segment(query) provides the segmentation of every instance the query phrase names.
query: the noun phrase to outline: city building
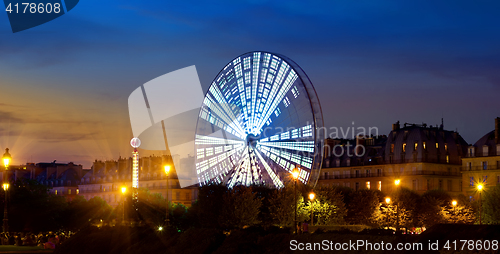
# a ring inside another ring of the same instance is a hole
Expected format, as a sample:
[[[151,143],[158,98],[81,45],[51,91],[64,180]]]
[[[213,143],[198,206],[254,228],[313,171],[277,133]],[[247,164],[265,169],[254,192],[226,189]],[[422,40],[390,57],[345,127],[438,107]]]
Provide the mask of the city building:
[[[500,118],[495,118],[495,129],[482,137],[473,145],[469,145],[466,156],[462,160],[462,164],[463,186],[464,194],[472,198],[477,192],[477,184],[483,184],[486,192],[489,186],[490,187],[500,183]]]
[[[363,189],[377,189],[388,194],[397,188],[394,180],[400,180],[400,186],[408,188],[421,194],[429,190],[442,189],[454,196],[462,193],[461,161],[466,152],[467,144],[458,132],[445,130],[442,125],[433,127],[425,124],[405,124],[402,128],[399,122],[392,125],[392,131],[386,136],[359,136],[354,140],[335,140],[327,139],[325,143],[325,155],[318,185],[342,186],[352,188],[356,190]]]
[[[119,205],[123,197],[121,191],[121,187],[127,187],[130,191],[132,184],[132,158],[120,158],[116,161],[94,161],[92,169],[87,172],[81,178],[78,185],[79,193],[88,200],[96,196],[102,198],[113,207]],[[168,164],[172,166],[169,175],[168,198],[169,201],[176,204],[182,204],[189,207],[196,200],[198,191],[197,187],[181,188],[170,156],[152,156],[139,158],[139,188],[146,188],[152,193],[159,193],[165,198],[167,194],[167,177],[164,169],[164,165]]]

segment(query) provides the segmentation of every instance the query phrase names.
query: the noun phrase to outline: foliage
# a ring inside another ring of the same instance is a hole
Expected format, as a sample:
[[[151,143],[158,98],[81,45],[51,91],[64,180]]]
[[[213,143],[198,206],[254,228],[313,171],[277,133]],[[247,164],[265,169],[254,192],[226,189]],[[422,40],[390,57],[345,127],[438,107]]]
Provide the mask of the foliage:
[[[312,202],[313,208],[313,220],[315,221],[314,225],[334,225],[343,223],[345,215],[347,214],[347,210],[345,206],[341,192],[337,189],[330,188],[326,187],[320,187],[315,191],[316,195],[314,202]],[[308,209],[309,211],[312,209]]]
[[[483,193],[482,198],[482,212],[483,216],[482,221],[486,224],[500,224],[500,185],[496,185],[495,187],[492,187]]]
[[[258,198],[255,192],[252,191],[252,187],[236,186],[226,192],[223,197],[223,208],[219,217],[219,220],[224,227],[231,228],[242,228],[245,226],[252,226],[261,222],[258,219],[260,209],[262,205],[262,198]]]
[[[383,195],[380,191],[368,190],[358,190],[350,193],[350,202],[348,206],[348,211],[346,221],[353,224],[362,224],[369,225],[373,223],[374,214],[381,200]]]
[[[293,186],[288,185],[283,188],[279,189],[275,189],[270,196],[269,203],[270,205],[269,210],[274,224],[279,226],[283,226],[292,227],[295,219],[295,199],[297,202],[297,220],[298,222],[307,220],[309,215],[304,203],[304,198],[300,192],[296,191]]]

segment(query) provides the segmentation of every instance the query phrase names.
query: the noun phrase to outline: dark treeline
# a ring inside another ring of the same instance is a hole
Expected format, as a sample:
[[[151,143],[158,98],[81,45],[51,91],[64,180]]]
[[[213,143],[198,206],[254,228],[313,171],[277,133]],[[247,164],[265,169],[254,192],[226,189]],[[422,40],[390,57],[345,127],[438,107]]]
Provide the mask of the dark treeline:
[[[307,185],[298,185],[295,192],[293,184],[280,189],[273,189],[262,186],[238,186],[230,189],[222,185],[207,185],[199,188],[198,200],[189,207],[169,203],[169,214],[170,224],[181,232],[191,228],[210,228],[227,230],[252,226],[266,227],[293,227],[295,213],[295,200],[297,200],[297,221],[311,223],[311,211],[314,226],[345,225],[365,225],[375,228],[396,226],[396,218],[399,213],[399,225],[404,228],[427,227],[440,223],[456,223],[469,224],[478,223],[479,211],[482,211],[482,223],[498,224],[500,220],[499,210],[500,198],[500,187],[495,187],[484,193],[481,210],[478,201],[471,202],[464,196],[458,197],[456,206],[451,205],[452,198],[445,192],[440,190],[432,190],[420,195],[406,188],[401,188],[396,192],[391,194],[391,203],[386,203],[386,194],[376,190],[354,190],[342,187],[321,187],[313,190]],[[130,193],[126,196],[126,201],[113,209],[101,198],[95,197],[87,201],[80,195],[68,203],[63,196],[50,195],[46,186],[28,180],[15,182],[9,190],[9,224],[12,232],[28,231],[32,232],[52,230],[77,230],[89,225],[109,225],[146,223],[157,227],[165,226],[166,212],[166,200],[159,194],[153,194],[145,189],[139,189],[138,202],[134,202]],[[311,201],[308,196],[313,191],[316,197]],[[3,203],[5,193],[1,191]]]

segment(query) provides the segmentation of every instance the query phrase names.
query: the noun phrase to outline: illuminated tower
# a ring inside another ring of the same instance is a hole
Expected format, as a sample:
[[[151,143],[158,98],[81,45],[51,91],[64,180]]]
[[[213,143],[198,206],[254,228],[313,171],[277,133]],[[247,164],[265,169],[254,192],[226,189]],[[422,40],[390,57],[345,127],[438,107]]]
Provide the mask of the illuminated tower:
[[[137,137],[134,137],[131,141],[130,143],[134,150],[132,154],[133,161],[132,164],[132,187],[134,191],[138,189],[139,187],[139,154],[137,148],[140,146],[141,142]]]

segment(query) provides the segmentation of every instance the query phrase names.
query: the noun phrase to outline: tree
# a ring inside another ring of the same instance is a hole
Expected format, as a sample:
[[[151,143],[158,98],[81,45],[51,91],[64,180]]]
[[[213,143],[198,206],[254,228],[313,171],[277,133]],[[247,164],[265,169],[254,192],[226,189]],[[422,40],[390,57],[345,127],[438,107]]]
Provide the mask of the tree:
[[[209,184],[211,185],[206,185],[199,188],[198,201],[198,207],[197,211],[199,224],[203,227],[214,228],[221,228],[221,225],[219,223],[219,217],[222,208],[224,204],[224,195],[228,190],[227,186],[220,184]]]
[[[297,218],[298,222],[302,221],[307,220],[309,215],[304,203],[304,198],[300,192],[298,191],[295,192],[293,186],[288,185],[284,187],[279,189],[275,189],[270,196],[269,203],[270,204],[269,209],[274,224],[280,226],[284,226],[293,227],[295,216],[295,196],[297,201]]]
[[[350,223],[355,224],[359,224],[370,225],[374,223],[374,214],[379,207],[379,204],[382,198],[381,197],[382,195],[380,191],[368,190],[360,190],[351,192],[350,197],[351,202],[349,203],[347,216],[346,220]]]
[[[259,214],[262,203],[262,198],[258,198],[255,192],[252,191],[252,187],[240,186],[236,186],[224,193],[223,200],[223,207],[219,219],[222,225],[229,228],[242,228],[245,226],[252,226],[261,222],[258,219]]]
[[[420,224],[426,227],[430,227],[436,224],[443,223],[447,221],[446,205],[451,203],[451,196],[446,192],[442,190],[430,190],[423,194],[420,200],[419,211],[420,220]]]
[[[315,225],[333,225],[340,224],[344,222],[344,218],[347,213],[343,199],[343,196],[339,189],[330,187],[320,187],[315,191],[316,195],[315,201],[313,203],[313,215],[316,222]],[[306,211],[310,212],[311,208]]]
[[[483,216],[482,221],[486,224],[500,224],[500,184],[490,188],[482,194],[482,210]]]

